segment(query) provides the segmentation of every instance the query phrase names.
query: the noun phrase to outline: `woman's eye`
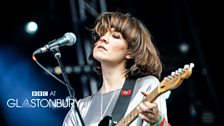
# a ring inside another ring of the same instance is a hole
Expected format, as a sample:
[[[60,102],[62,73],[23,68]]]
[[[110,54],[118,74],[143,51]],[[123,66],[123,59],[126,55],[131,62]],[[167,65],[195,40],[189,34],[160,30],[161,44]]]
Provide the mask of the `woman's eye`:
[[[114,34],[112,34],[112,37],[117,39],[121,38],[120,35]]]

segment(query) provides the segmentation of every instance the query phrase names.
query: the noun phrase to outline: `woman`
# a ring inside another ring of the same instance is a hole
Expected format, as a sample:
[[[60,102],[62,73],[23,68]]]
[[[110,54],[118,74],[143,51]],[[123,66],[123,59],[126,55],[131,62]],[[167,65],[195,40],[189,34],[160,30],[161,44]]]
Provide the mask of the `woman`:
[[[152,41],[152,37],[150,33],[142,22],[129,14],[126,14],[118,12],[105,12],[100,15],[96,21],[95,27],[92,30],[94,37],[94,44],[92,53],[90,57],[94,62],[96,66],[96,69],[102,79],[102,85],[97,93],[78,101],[78,107],[84,122],[86,126],[97,126],[105,116],[110,116],[113,110],[122,88],[126,80],[131,78],[136,80],[131,98],[127,108],[125,111],[125,115],[135,108],[139,112],[138,117],[129,125],[134,126],[140,126],[159,125],[164,126],[169,124],[167,121],[167,111],[165,97],[161,95],[152,103],[148,102],[141,102],[152,90],[160,84],[159,80],[162,70],[162,65],[157,51]],[[63,125],[68,126],[77,125],[76,113],[72,107],[64,119]]]

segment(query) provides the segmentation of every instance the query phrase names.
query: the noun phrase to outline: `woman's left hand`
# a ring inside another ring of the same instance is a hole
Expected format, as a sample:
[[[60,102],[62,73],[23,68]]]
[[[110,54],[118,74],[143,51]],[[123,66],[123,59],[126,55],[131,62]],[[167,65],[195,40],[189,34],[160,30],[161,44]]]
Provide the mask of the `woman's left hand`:
[[[150,103],[148,100],[147,102],[143,102],[138,105],[137,108],[136,108],[139,113],[139,117],[145,121],[151,124],[155,124],[159,119],[161,115],[160,114],[159,109],[158,111],[158,107],[156,103]],[[143,95],[146,96],[149,94],[146,92],[142,92]]]

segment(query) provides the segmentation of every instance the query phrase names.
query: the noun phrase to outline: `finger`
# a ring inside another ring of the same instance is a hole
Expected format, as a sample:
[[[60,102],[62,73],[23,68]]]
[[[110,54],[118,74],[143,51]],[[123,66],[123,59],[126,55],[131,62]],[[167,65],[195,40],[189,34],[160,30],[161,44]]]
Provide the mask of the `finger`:
[[[154,114],[147,113],[149,114],[144,113],[143,115],[143,113],[139,113],[139,118],[146,121],[147,122],[151,124],[154,124],[156,121],[156,116],[152,115]]]
[[[146,106],[150,109],[157,108],[157,104],[155,103],[151,103],[148,101],[144,103],[145,105]]]
[[[146,102],[145,104],[152,112],[153,113],[155,114],[159,112],[158,105],[155,103]]]
[[[136,109],[140,114],[142,111],[139,106],[139,104],[136,108]]]
[[[148,96],[149,94],[149,93],[145,91],[141,91],[141,92],[144,96]]]
[[[145,103],[140,103],[139,106],[139,110],[140,108],[141,112],[148,113],[149,112],[153,112],[149,109],[151,108],[148,108],[147,104],[146,106]]]
[[[138,115],[140,119],[145,120],[147,122],[151,121],[150,120],[149,117],[148,117],[145,115],[141,113],[138,114],[140,115]]]

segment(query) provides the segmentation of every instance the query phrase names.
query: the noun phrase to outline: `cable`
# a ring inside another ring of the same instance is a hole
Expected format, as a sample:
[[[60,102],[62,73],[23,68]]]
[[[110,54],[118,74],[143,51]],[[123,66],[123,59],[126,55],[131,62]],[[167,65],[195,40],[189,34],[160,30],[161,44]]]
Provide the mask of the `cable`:
[[[32,59],[44,70],[54,78],[64,85],[66,86],[65,82],[64,82],[57,77],[44,67],[38,62],[35,56],[32,56]]]

